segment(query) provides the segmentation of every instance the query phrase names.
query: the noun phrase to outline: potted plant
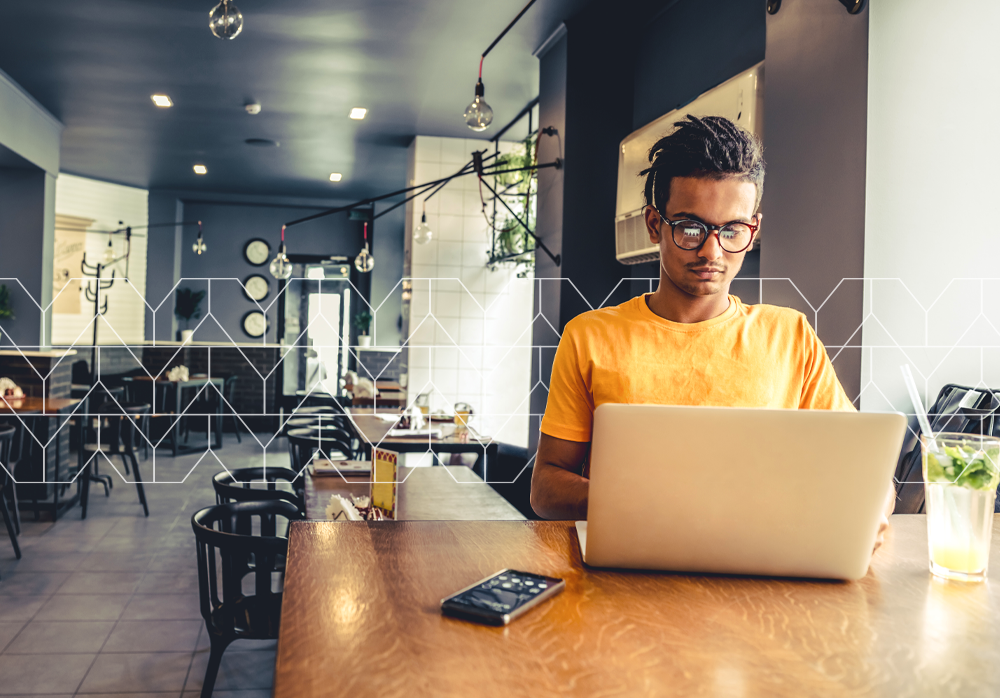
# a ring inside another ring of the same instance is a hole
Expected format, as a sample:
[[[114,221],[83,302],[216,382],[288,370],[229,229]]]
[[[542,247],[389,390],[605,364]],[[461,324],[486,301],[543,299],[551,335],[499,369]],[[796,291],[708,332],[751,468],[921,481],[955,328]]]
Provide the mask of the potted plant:
[[[354,316],[354,324],[360,334],[357,339],[358,346],[363,347],[369,347],[371,343],[371,338],[368,334],[373,317],[372,313],[367,309],[363,309],[356,312]]]
[[[189,288],[179,288],[176,293],[175,311],[175,316],[180,320],[184,321],[185,328],[181,332],[181,341],[185,343],[191,340],[193,334],[193,330],[187,328],[192,319],[197,319],[201,317],[201,302],[207,293],[203,290],[195,291]]]
[[[10,302],[10,293],[8,287],[4,284],[0,284],[0,319],[14,319],[14,314]]]

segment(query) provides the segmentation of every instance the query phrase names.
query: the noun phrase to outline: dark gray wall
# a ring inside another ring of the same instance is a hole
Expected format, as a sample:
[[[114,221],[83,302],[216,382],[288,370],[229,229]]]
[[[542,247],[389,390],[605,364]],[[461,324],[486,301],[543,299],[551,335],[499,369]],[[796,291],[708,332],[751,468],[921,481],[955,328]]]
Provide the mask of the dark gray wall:
[[[560,138],[541,136],[538,147],[539,163],[552,162],[557,157],[564,158],[561,139],[566,130],[565,112],[566,100],[567,39],[564,35],[560,40],[548,47],[547,52],[540,56],[540,85],[539,128],[555,127]],[[549,248],[557,252],[562,250],[563,227],[564,169],[547,168],[539,171],[538,184],[537,233]],[[533,328],[533,346],[546,348],[532,353],[532,367],[531,386],[537,386],[540,379],[547,385],[559,337],[546,322],[535,320]],[[533,303],[533,317],[543,316],[555,320],[560,314],[561,284],[556,281],[536,281]],[[547,400],[547,394],[541,387],[532,392],[530,402],[532,415],[529,421],[529,449],[534,450],[537,446],[538,431]],[[535,279],[559,279],[561,271],[545,253],[536,253]]]
[[[401,345],[402,335],[402,291],[400,282],[403,273],[406,206],[400,206],[376,219],[375,226],[377,233],[372,250],[376,264],[371,281],[371,303],[377,307],[374,340],[380,346],[392,347]],[[393,204],[375,204],[375,216],[390,208]]]
[[[270,243],[272,259],[278,248],[281,224],[321,211],[326,205],[307,208],[275,205],[253,205],[238,202],[185,200],[183,213],[186,220],[202,220],[207,253],[196,255],[191,248],[197,237],[197,226],[185,226],[183,233],[180,276],[185,279],[212,278],[211,313],[218,323],[208,322],[195,334],[195,341],[225,341],[227,331],[234,341],[251,341],[242,331],[241,320],[245,313],[256,308],[237,282],[221,280],[228,278],[242,280],[252,274],[260,274],[270,281],[270,295],[262,303],[265,307],[277,297],[277,282],[269,273],[267,264],[257,267],[248,263],[243,254],[244,245],[252,238],[262,238]],[[290,228],[286,231],[286,244],[290,254],[342,255],[354,257],[362,246],[362,225],[361,221],[350,221],[345,213],[333,215]],[[268,341],[274,341],[277,324],[277,302],[267,312],[270,323]],[[208,281],[183,281],[182,286],[207,289]],[[207,314],[209,307],[207,299],[202,305],[203,313]]]
[[[181,245],[183,240],[182,227],[151,228],[148,232],[147,249],[146,299],[148,304],[145,321],[145,340],[170,341],[175,338],[177,326],[176,319],[171,311],[156,313],[155,309],[160,300],[171,294],[180,274]],[[181,223],[184,219],[184,206],[174,193],[155,191],[148,192],[148,221],[153,225],[170,222]],[[172,301],[166,301],[163,306],[169,306]]]
[[[48,341],[51,318],[50,312],[43,318],[39,304],[43,309],[51,302],[54,231],[54,178],[39,169],[33,167],[22,169],[0,169],[0,284],[5,284],[10,291],[11,303],[15,319],[0,321],[1,334],[0,346],[15,344],[23,348],[38,347],[43,340]]]
[[[765,98],[765,150],[768,163],[766,188],[762,203],[761,274],[765,277],[790,278],[814,306],[819,306],[844,278],[864,276],[868,46],[868,10],[852,17],[839,3],[808,0],[786,0],[777,15],[767,15]],[[855,281],[844,284],[822,309],[817,330],[832,356],[855,333],[862,320],[863,284]],[[845,349],[834,361],[839,377],[852,400],[860,393],[861,349]],[[788,283],[771,283],[765,290],[765,301],[809,311],[796,291]],[[852,343],[860,345],[860,333]]]
[[[637,42],[633,128],[637,129],[673,110],[690,102],[706,91],[765,59],[766,25],[764,3],[745,0],[678,0],[667,4],[663,12],[650,22]],[[659,278],[658,261],[624,267],[624,275],[636,279]],[[739,276],[756,276],[759,269],[759,255],[753,250],[747,257]],[[632,295],[650,291],[649,282],[632,283]],[[692,50],[692,47],[714,47],[713,50]],[[747,302],[756,302],[756,298],[744,298]],[[733,291],[742,297],[740,290]]]

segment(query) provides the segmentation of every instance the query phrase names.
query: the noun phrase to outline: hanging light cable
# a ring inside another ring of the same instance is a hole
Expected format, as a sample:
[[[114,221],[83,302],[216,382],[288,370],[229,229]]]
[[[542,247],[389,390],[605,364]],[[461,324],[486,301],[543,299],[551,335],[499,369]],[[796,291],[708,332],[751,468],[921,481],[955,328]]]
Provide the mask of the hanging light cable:
[[[485,90],[482,80],[482,70],[483,62],[486,56],[506,34],[520,19],[536,0],[530,0],[519,13],[481,55],[479,70],[479,77],[475,87],[474,100],[466,109],[463,115],[465,122],[470,129],[477,132],[484,131],[493,122],[493,110],[484,100]]]
[[[241,33],[243,26],[243,16],[236,6],[228,0],[222,0],[210,13],[210,29],[215,36],[222,39],[233,39]]]
[[[287,256],[285,242],[285,224],[281,229],[281,241],[280,246],[275,258],[271,262],[269,266],[269,270],[272,276],[279,280],[287,280],[292,274],[292,265]]]
[[[107,266],[111,264],[115,261],[115,255],[113,247],[113,233],[109,234],[108,245],[103,254],[102,261],[103,266]]]
[[[207,246],[203,239],[202,222],[198,220],[198,225],[199,227],[197,239],[192,246],[194,252],[199,255],[203,254],[207,250]]]
[[[374,266],[374,259],[369,250],[369,245],[367,236],[368,222],[364,222],[364,247],[356,258],[354,263],[359,272],[366,273],[371,272]]]
[[[413,242],[419,245],[424,245],[431,241],[433,237],[433,233],[430,227],[427,223],[426,213],[425,209],[426,203],[426,198],[423,203],[421,221],[416,227],[413,232]]]

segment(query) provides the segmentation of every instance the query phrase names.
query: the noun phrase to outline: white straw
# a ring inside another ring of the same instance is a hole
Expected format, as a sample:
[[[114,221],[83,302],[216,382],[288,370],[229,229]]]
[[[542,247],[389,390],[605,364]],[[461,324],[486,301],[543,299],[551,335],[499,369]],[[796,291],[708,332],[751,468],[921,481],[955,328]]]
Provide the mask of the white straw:
[[[901,369],[921,430],[928,439],[928,446],[931,451],[938,451],[937,445],[932,432],[927,415],[918,392],[909,364],[903,364]]]

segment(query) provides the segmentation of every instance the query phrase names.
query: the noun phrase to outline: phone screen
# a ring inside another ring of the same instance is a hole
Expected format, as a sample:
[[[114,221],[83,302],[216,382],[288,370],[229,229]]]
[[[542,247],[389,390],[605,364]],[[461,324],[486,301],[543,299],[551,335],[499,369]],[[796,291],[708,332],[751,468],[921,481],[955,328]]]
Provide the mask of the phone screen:
[[[560,592],[566,585],[561,579],[515,570],[505,569],[447,598],[442,601],[442,613],[493,625],[503,625],[535,605]]]

